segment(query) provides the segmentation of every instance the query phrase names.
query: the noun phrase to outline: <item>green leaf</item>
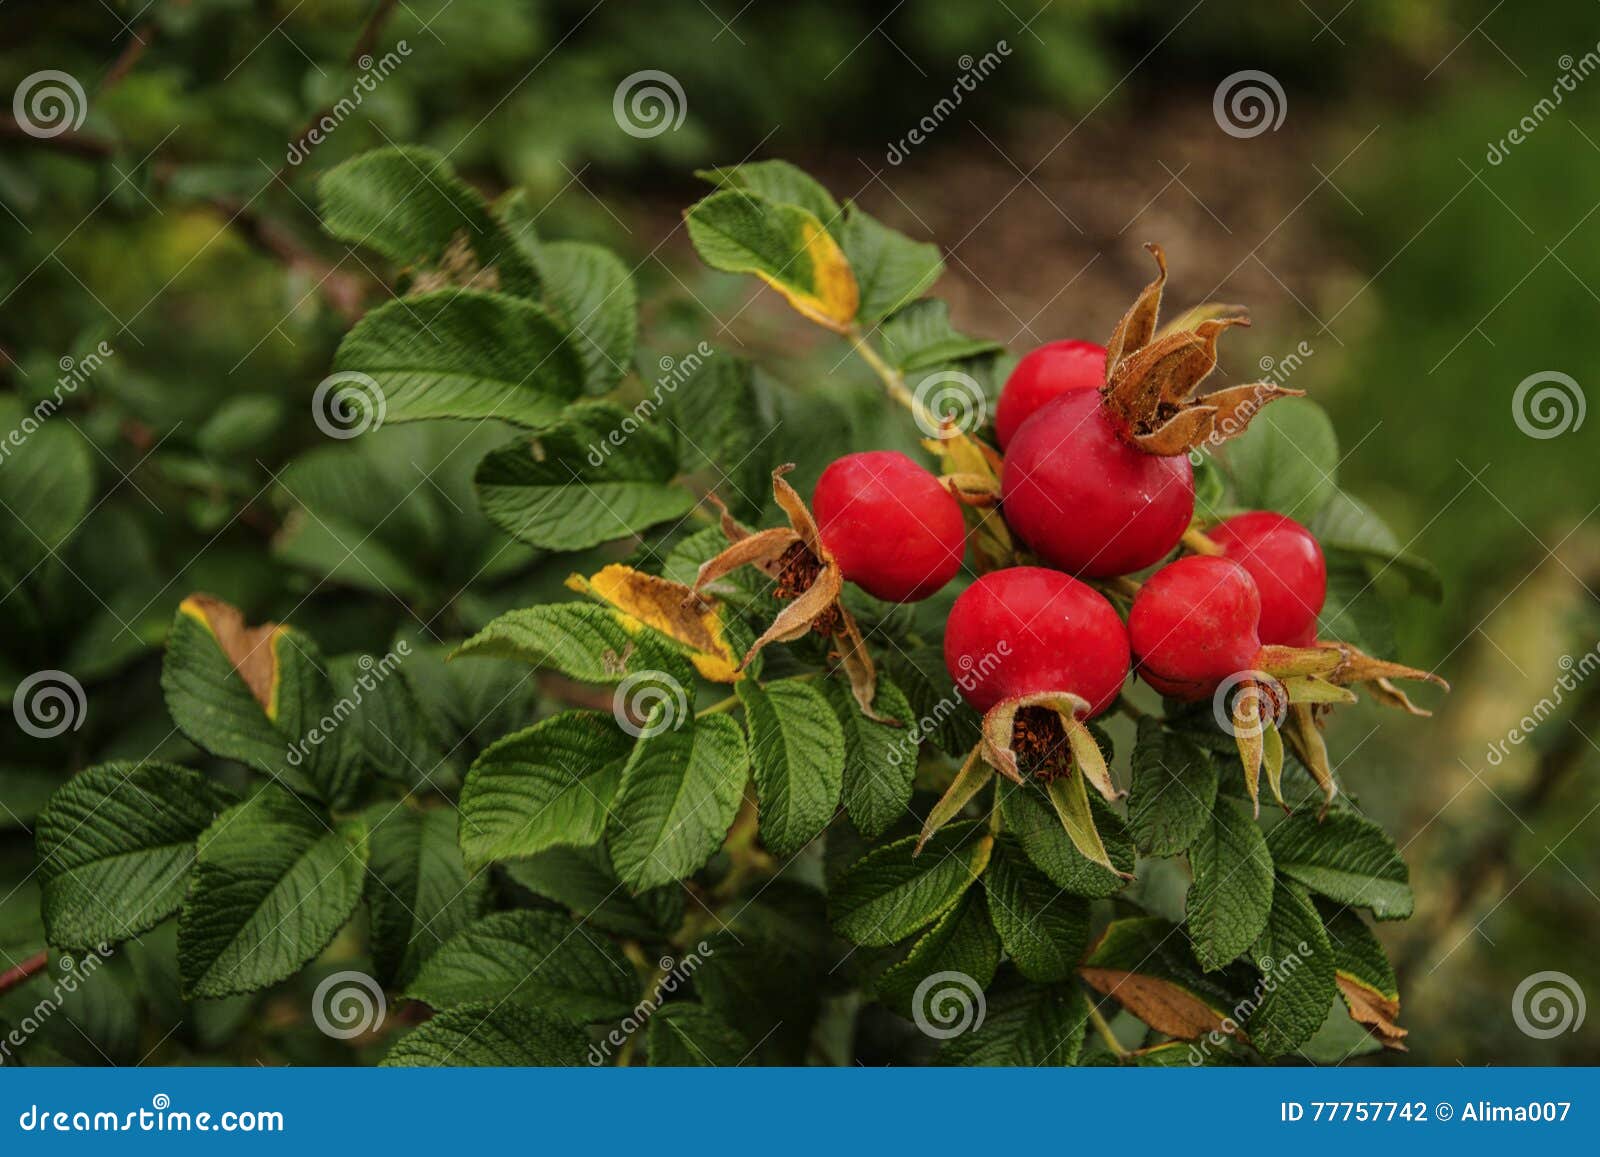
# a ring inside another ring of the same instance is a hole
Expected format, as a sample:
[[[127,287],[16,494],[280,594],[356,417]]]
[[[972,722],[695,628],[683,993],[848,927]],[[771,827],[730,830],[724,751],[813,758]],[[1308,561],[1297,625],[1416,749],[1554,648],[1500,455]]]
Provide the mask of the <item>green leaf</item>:
[[[585,924],[616,935],[647,940],[662,940],[682,925],[686,903],[683,889],[673,883],[632,896],[617,877],[604,844],[586,848],[557,847],[530,858],[506,863],[503,868],[513,881],[535,894],[568,908]]]
[[[1319,512],[1308,528],[1325,550],[1329,548],[1362,556],[1383,570],[1391,570],[1405,578],[1411,589],[1435,602],[1443,598],[1442,579],[1433,564],[1405,550],[1389,527],[1364,504],[1341,490]]]
[[[686,877],[702,867],[719,848],[737,812],[749,771],[749,756],[739,724],[723,715],[678,719],[674,728],[655,730],[671,720],[668,704],[655,709],[623,772],[621,788],[612,808],[608,837],[612,860],[622,880],[635,892]]]
[[[585,1063],[590,1050],[588,1033],[569,1021],[520,1005],[506,1004],[456,1008],[441,1013],[398,1040],[382,1061],[384,1067],[520,1067],[573,1066]]]
[[[782,160],[763,160],[705,170],[697,170],[695,175],[722,188],[744,190],[780,204],[793,205],[810,213],[837,235],[839,231],[840,207],[829,192],[817,181],[793,164]]]
[[[1335,996],[1335,956],[1322,920],[1303,888],[1279,876],[1275,882],[1272,906],[1267,925],[1251,951],[1251,960],[1263,975],[1255,990],[1259,997],[1246,1025],[1253,1045],[1265,1055],[1271,1058],[1292,1052],[1311,1039],[1326,1019]]]
[[[536,254],[537,266],[544,282],[546,299],[558,317],[566,321],[584,365],[584,392],[593,395],[605,394],[615,387],[631,366],[637,334],[637,292],[627,266],[610,250],[586,242],[557,241],[540,244]]]
[[[706,197],[686,211],[689,237],[703,260],[714,268],[730,272],[752,273],[777,290],[803,315],[834,330],[844,330],[856,316],[859,303],[857,284],[844,253],[816,215],[797,206],[778,203],[742,190],[725,190]]]
[[[1308,523],[1338,491],[1335,476],[1339,460],[1337,438],[1326,412],[1305,398],[1277,401],[1256,415],[1245,432],[1225,445],[1225,461],[1233,479],[1238,503],[1246,508],[1275,510]]]
[[[839,239],[859,288],[859,321],[864,324],[870,324],[916,300],[936,282],[944,268],[938,247],[930,243],[917,242],[883,225],[852,202],[848,204]]]
[[[540,305],[512,296],[451,288],[396,299],[370,312],[343,338],[335,358],[335,371],[366,376],[377,390],[359,378],[345,379],[345,387],[362,393],[361,416],[375,424],[440,418],[495,419],[539,430],[558,420],[566,403],[580,394],[585,376],[582,355],[563,324]],[[339,395],[331,386],[323,404]]]
[[[1029,862],[1014,842],[1001,840],[983,878],[991,918],[1009,957],[1029,980],[1044,982],[1070,979],[1089,943],[1089,901],[1065,892]]]
[[[1399,1047],[1407,1031],[1397,1026],[1400,1004],[1397,978],[1381,944],[1359,915],[1342,906],[1335,911],[1327,901],[1318,901],[1318,909],[1326,923],[1328,937],[1331,942],[1337,988],[1350,1017],[1380,1042],[1389,1047]],[[1356,1050],[1347,1044],[1345,1056]]]
[[[648,1022],[647,1043],[650,1066],[655,1067],[738,1067],[752,1051],[741,1035],[703,1005],[680,1002],[663,1005],[653,1013]]]
[[[948,303],[937,299],[924,299],[911,302],[884,320],[878,331],[885,358],[895,367],[908,374],[1003,352],[1005,346],[995,341],[970,337],[957,332],[950,323]]]
[[[475,867],[495,860],[532,855],[559,844],[588,845],[599,841],[626,762],[634,747],[633,737],[622,731],[612,716],[596,712],[567,711],[500,740],[478,756],[468,774],[460,798],[460,839],[468,864]]]
[[[65,418],[39,417],[42,406],[27,409],[18,398],[0,398],[0,472],[0,574],[8,588],[23,581],[67,542],[87,516],[94,494],[94,469],[89,444]]]
[[[1217,766],[1207,753],[1185,737],[1165,729],[1158,721],[1148,716],[1139,720],[1136,743],[1132,756],[1132,780],[1129,798],[1129,825],[1138,847],[1150,855],[1169,856],[1186,852],[1210,821],[1219,779]]]
[[[835,884],[830,895],[831,919],[836,932],[859,945],[884,947],[908,936],[931,922],[954,905],[988,865],[994,837],[978,833],[978,825],[970,822],[950,825],[933,837],[919,854],[915,853],[916,837],[909,837],[875,850],[846,871]]]
[[[666,520],[680,518],[697,504],[693,493],[671,482],[678,469],[672,444],[658,432],[642,426],[628,413],[609,403],[584,402],[570,408],[563,418],[535,441],[514,443],[488,455],[479,466],[475,479],[481,504],[491,521],[518,539],[552,550],[578,550],[637,533]],[[612,444],[613,435],[626,438],[620,447]]]
[[[480,194],[459,179],[445,158],[429,148],[395,147],[371,151],[347,160],[322,176],[317,187],[325,230],[340,240],[373,249],[414,274],[447,265],[446,251],[465,246],[472,256],[466,274],[477,273],[476,285],[485,277],[512,293],[533,297],[539,292],[538,278],[497,219],[490,214]]]
[[[171,914],[181,903],[194,857],[196,840],[233,796],[199,772],[166,763],[117,763],[91,767],[69,780],[57,791],[38,818],[35,832],[42,897],[41,910],[49,944],[79,949],[121,941],[152,927]]]
[[[735,685],[749,728],[753,775],[759,808],[760,831],[763,842],[774,855],[786,859],[796,854],[828,825],[839,803],[845,758],[844,736],[838,718],[822,693],[807,683],[791,680],[774,681],[763,686],[748,678]]]
[[[843,779],[843,801],[851,822],[865,837],[876,838],[909,814],[918,754],[909,726],[914,717],[910,704],[896,685],[880,674],[874,704],[877,712],[889,718],[904,721],[908,726],[896,727],[869,719],[861,711],[849,689],[839,680],[825,680],[822,686],[841,725],[845,748]]]
[[[648,635],[630,636],[616,611],[588,602],[570,602],[512,610],[494,619],[485,628],[462,644],[451,657],[494,657],[520,660],[540,668],[550,668],[582,683],[617,684],[633,674],[664,668],[677,670],[673,657],[655,645]]]
[[[703,359],[698,350],[679,358],[669,382],[693,362],[699,363],[691,376],[677,385],[662,406],[675,438],[680,472],[707,475],[736,515],[754,521],[770,500],[770,471],[780,461],[773,426],[762,416],[765,410],[752,365],[744,359],[719,353],[714,360]],[[728,545],[719,528],[708,528],[722,549]],[[692,573],[684,581],[693,583]],[[635,407],[636,414],[646,403]]]
[[[1029,860],[1060,888],[1075,895],[1097,898],[1111,896],[1127,885],[1124,878],[1085,857],[1071,841],[1055,811],[1036,787],[997,780],[1005,830],[1017,838]],[[1120,815],[1096,795],[1089,796],[1090,811],[1113,865],[1121,871],[1132,872],[1135,860],[1134,844]]]
[[[501,1001],[557,1009],[576,1020],[599,1021],[626,1016],[638,999],[638,983],[633,967],[611,942],[558,913],[525,910],[493,913],[472,924],[437,948],[404,993],[437,1009]]]
[[[1273,861],[1259,826],[1246,806],[1230,798],[1218,798],[1213,811],[1211,824],[1200,833],[1189,853],[1193,879],[1186,903],[1186,921],[1198,960],[1207,971],[1219,969],[1237,958],[1253,944],[1266,924],[1273,900]]]
[[[1333,811],[1320,821],[1314,811],[1292,814],[1274,828],[1267,840],[1278,871],[1313,891],[1346,905],[1368,908],[1378,920],[1409,918],[1414,908],[1408,868],[1390,837],[1376,824],[1351,811]]]
[[[170,633],[162,673],[162,684],[171,718],[191,741],[215,754],[238,761],[337,807],[346,802],[358,785],[361,771],[358,730],[342,727],[320,651],[310,638],[287,626],[268,624],[248,629],[238,610],[209,596],[195,595],[183,600]]]
[[[874,988],[885,1004],[909,1018],[920,1008],[924,1017],[939,1025],[952,1011],[933,1006],[928,997],[938,995],[936,990],[943,980],[960,980],[940,974],[957,973],[971,982],[967,989],[970,998],[989,986],[999,965],[1001,945],[982,889],[972,889],[915,941],[906,957],[885,970],[876,981]],[[952,990],[950,996],[959,1003],[960,995]],[[916,998],[920,989],[924,999],[919,1003]],[[940,980],[928,981],[933,976],[941,976]]]
[[[1081,1051],[1088,1009],[1081,990],[1076,984],[1030,985],[1014,987],[988,1000],[982,1025],[949,1040],[940,1048],[939,1063],[948,1065],[1012,1067],[1064,1066],[1075,1063]]]
[[[384,803],[364,813],[370,833],[370,870],[366,888],[373,958],[381,978],[391,984],[404,984],[436,949],[478,916],[488,895],[489,876],[469,873],[457,842],[457,815],[453,809],[441,807],[422,812],[398,803]]]
[[[1325,603],[1318,617],[1318,638],[1348,642],[1379,658],[1390,658],[1395,654],[1394,623],[1390,604],[1374,582],[1371,571],[1372,564],[1362,557],[1331,546],[1324,550],[1327,573],[1327,590]]]
[[[353,913],[362,893],[368,855],[367,831],[360,821],[345,821],[332,826],[305,803],[279,788],[268,786],[226,811],[200,836],[194,877],[179,916],[179,964],[184,993],[190,997],[218,997],[254,991],[285,979],[323,950]]]

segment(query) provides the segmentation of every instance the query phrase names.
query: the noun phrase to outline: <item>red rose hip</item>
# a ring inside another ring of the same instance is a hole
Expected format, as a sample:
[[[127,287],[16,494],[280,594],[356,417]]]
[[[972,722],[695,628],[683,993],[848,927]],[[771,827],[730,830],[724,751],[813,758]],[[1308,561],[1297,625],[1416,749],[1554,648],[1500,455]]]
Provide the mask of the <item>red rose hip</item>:
[[[1207,531],[1208,537],[1222,548],[1224,556],[1237,562],[1251,573],[1261,598],[1259,634],[1263,644],[1306,647],[1315,642],[1317,617],[1325,602],[1327,577],[1324,556],[1314,536],[1298,521],[1276,512],[1258,511],[1238,515]]]
[[[816,485],[812,504],[822,543],[837,563],[844,577],[878,598],[896,602],[919,601],[943,587],[960,570],[965,544],[965,524],[960,505],[930,472],[897,451],[874,451],[845,455],[826,467]]]
[[[1034,567],[1015,567],[992,572],[977,580],[956,599],[946,625],[944,652],[947,669],[968,702],[981,713],[1010,698],[1054,692],[1073,693],[1090,704],[1089,719],[1112,705],[1129,672],[1130,654],[1126,628],[1110,603],[1094,589],[1060,572]]]
[[[1008,446],[1012,437],[1025,420],[1047,403],[1065,393],[1083,389],[1098,389],[1104,382],[1106,351],[1103,346],[1083,340],[1064,340],[1048,343],[1033,350],[1020,360],[1003,387],[995,412],[995,435],[1002,450]]]
[[[1099,391],[1072,391],[1045,405],[1019,428],[1006,453],[1001,482],[1002,509],[1006,522],[1044,562],[1086,578],[1119,575],[1149,567],[1175,548],[1191,519],[1194,506],[1193,470],[1187,455],[1163,456],[1143,452],[1122,437],[1104,408]]]
[[[1261,648],[1258,630],[1261,600],[1248,570],[1227,558],[1189,555],[1161,569],[1144,584],[1134,599],[1127,626],[1139,676],[1165,696],[1195,702],[1210,697],[1227,677],[1255,668]]]

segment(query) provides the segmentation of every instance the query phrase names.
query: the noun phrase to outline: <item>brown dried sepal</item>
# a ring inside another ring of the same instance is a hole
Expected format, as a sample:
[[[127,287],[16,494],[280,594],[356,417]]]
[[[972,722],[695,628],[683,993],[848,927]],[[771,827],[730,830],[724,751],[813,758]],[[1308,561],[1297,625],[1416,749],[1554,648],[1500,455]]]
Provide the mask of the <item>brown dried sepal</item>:
[[[1158,266],[1158,273],[1118,324],[1107,344],[1106,379],[1101,393],[1106,407],[1124,437],[1139,449],[1155,455],[1173,456],[1241,434],[1255,414],[1270,401],[1303,394],[1266,381],[1231,387],[1197,398],[1195,391],[1216,366],[1217,339],[1225,329],[1250,323],[1243,315],[1216,316],[1223,306],[1203,307],[1184,316],[1170,331],[1157,332],[1160,304],[1167,273],[1165,258],[1159,245],[1147,245]]]
[[[1437,674],[1370,657],[1349,643],[1327,641],[1318,643],[1317,647],[1339,655],[1339,661],[1327,678],[1329,682],[1342,687],[1358,684],[1365,685],[1379,702],[1398,707],[1414,715],[1426,716],[1432,713],[1414,705],[1391,681],[1398,679],[1430,682],[1448,692],[1449,683]]]

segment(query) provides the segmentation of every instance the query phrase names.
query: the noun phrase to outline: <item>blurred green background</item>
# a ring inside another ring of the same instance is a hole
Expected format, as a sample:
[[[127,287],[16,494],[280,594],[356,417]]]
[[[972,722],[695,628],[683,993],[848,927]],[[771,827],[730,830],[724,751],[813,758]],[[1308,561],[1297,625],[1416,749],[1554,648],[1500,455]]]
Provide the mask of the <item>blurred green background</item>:
[[[90,690],[89,723],[67,743],[32,743],[9,725],[0,752],[0,968],[40,945],[27,825],[49,791],[77,766],[119,755],[192,755],[166,721],[153,654],[182,595],[204,587],[263,617],[290,613],[334,651],[387,641],[405,611],[309,576],[284,541],[298,513],[279,476],[288,461],[322,443],[308,402],[352,316],[387,293],[363,258],[317,234],[314,178],[347,156],[386,143],[431,144],[488,192],[526,186],[541,235],[598,239],[622,252],[642,287],[643,370],[684,334],[706,330],[775,366],[793,396],[826,398],[855,444],[909,438],[843,352],[739,280],[702,270],[680,226],[698,166],[784,156],[910,235],[940,244],[956,326],[1021,351],[1051,338],[1103,338],[1146,275],[1145,239],[1167,247],[1176,306],[1214,298],[1249,304],[1256,324],[1223,350],[1228,381],[1279,371],[1331,409],[1342,440],[1341,484],[1369,501],[1445,577],[1442,603],[1413,600],[1399,626],[1399,654],[1456,685],[1431,722],[1359,710],[1337,722],[1331,741],[1348,787],[1406,848],[1419,902],[1413,922],[1381,929],[1398,964],[1414,1062],[1600,1063],[1600,1014],[1576,1032],[1538,1040],[1515,1027],[1511,994],[1526,975],[1557,969],[1600,997],[1594,928],[1600,927],[1600,677],[1559,689],[1567,665],[1600,646],[1600,418],[1528,434],[1513,413],[1518,383],[1552,370],[1577,381],[1569,408],[1593,394],[1600,269],[1600,7],[1563,0],[1422,0],[941,2],[434,0],[106,0],[99,4],[11,1],[0,8],[0,91],[12,93],[43,68],[69,73],[84,89],[86,117],[76,131],[40,140],[0,114],[0,405],[31,407],[76,373],[61,412],[81,433],[96,491],[88,530],[68,544],[0,533],[7,601],[1,691],[45,664],[72,670]],[[463,594],[461,544],[446,535],[410,537],[413,610],[456,631],[527,593],[527,576]],[[161,999],[138,953],[81,1018],[98,1026],[92,1052],[59,1028],[61,1052],[89,1062],[139,1060],[147,1048],[133,1004]],[[642,69],[668,73],[683,93],[678,127],[648,137],[622,131],[612,105],[621,81]],[[1278,127],[1225,132],[1213,107],[1220,85],[1246,69],[1274,80]],[[189,1056],[224,1059],[247,1009],[213,1007],[176,1037]],[[379,66],[385,73],[301,164],[287,164],[288,144]],[[1488,754],[1544,698],[1556,709],[1502,758]],[[990,52],[996,63],[967,88],[958,83]],[[926,141],[906,146],[907,133],[931,116]],[[270,1007],[250,1023],[272,1033]]]

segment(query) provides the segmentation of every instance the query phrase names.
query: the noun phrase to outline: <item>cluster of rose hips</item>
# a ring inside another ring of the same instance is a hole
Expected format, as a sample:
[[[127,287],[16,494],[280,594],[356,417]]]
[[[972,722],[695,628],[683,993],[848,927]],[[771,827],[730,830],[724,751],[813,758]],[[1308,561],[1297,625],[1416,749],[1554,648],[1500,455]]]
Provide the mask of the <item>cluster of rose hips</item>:
[[[1429,675],[1369,658],[1348,645],[1317,639],[1317,620],[1327,593],[1323,550],[1306,527],[1281,513],[1247,512],[1202,530],[1194,524],[1195,490],[1191,452],[1240,433],[1265,403],[1297,393],[1266,382],[1195,394],[1216,364],[1216,337],[1243,317],[1211,316],[1158,333],[1157,316],[1167,268],[1159,247],[1150,247],[1160,270],[1103,346],[1077,340],[1052,342],[1024,356],[1001,390],[993,426],[998,453],[949,428],[945,437],[967,439],[994,468],[989,483],[970,475],[937,477],[901,453],[878,451],[846,455],[825,468],[815,488],[811,511],[779,475],[774,486],[791,526],[749,534],[724,518],[732,546],[704,567],[697,587],[747,562],[765,569],[789,603],[753,649],[815,630],[836,637],[858,701],[870,713],[874,676],[858,626],[838,600],[843,580],[893,603],[926,599],[957,575],[966,552],[969,506],[979,519],[999,516],[1039,565],[1010,565],[984,573],[955,599],[945,628],[944,653],[948,671],[971,706],[984,715],[984,740],[967,765],[983,762],[1020,783],[1027,776],[1049,784],[1078,772],[1109,798],[1115,791],[1086,723],[1115,704],[1131,671],[1168,698],[1197,703],[1234,689],[1227,725],[1235,734],[1252,798],[1263,766],[1278,800],[1285,739],[1332,799],[1334,785],[1317,727],[1329,703],[1352,700],[1349,683],[1372,683],[1381,699],[1411,706],[1388,680]],[[1133,596],[1126,621],[1099,586]],[[1138,584],[1128,577],[1173,557],[1182,548],[1188,550]],[[1078,846],[1105,863],[1095,836]]]

